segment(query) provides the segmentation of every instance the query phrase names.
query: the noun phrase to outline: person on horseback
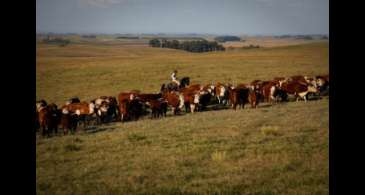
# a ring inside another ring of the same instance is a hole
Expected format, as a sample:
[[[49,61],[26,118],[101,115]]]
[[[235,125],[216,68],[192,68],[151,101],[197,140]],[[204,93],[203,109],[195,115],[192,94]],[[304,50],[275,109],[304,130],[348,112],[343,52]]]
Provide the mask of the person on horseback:
[[[180,83],[177,79],[177,70],[174,70],[172,74],[171,75],[172,82],[176,83],[178,87],[179,85],[180,87]]]

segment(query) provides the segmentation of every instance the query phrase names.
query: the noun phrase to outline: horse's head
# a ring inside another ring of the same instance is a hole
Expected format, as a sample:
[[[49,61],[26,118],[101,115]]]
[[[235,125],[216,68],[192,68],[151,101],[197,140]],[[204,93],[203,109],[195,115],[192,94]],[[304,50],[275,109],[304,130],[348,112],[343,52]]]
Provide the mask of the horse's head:
[[[166,85],[167,84],[162,84],[160,90],[161,93],[163,93],[167,90]]]
[[[189,85],[190,83],[190,78],[188,77],[183,77],[180,81],[180,87],[184,87]]]

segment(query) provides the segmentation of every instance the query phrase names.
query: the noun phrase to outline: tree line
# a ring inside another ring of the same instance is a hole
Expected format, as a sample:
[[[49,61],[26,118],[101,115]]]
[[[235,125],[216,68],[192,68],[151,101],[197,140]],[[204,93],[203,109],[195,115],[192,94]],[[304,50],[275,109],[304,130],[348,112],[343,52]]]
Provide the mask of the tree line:
[[[188,41],[181,42],[177,40],[169,40],[163,39],[161,40],[157,39],[154,39],[150,40],[149,45],[152,47],[157,47],[166,48],[179,49],[191,52],[200,52],[221,51],[225,51],[225,48],[221,45],[220,45],[215,41],[200,40]]]
[[[43,42],[49,44],[55,44],[63,47],[64,46],[65,46],[71,43],[71,41],[67,39],[59,38],[51,38],[48,36],[47,38],[43,39]]]
[[[215,37],[215,41],[221,42],[234,41],[241,41],[241,39],[239,37],[235,36],[217,36],[219,37]]]

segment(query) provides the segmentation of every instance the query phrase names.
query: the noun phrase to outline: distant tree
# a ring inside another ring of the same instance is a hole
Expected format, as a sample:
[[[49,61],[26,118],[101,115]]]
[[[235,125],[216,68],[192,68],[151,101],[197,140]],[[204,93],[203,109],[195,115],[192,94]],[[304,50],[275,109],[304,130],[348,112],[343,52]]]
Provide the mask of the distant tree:
[[[220,45],[216,42],[210,42],[206,40],[201,40],[201,39],[190,41],[179,42],[178,40],[172,40],[162,39],[161,43],[158,39],[154,39],[150,40],[149,45],[152,47],[160,47],[165,48],[180,49],[185,50],[191,52],[200,52],[219,51],[223,51],[226,49],[221,45]]]
[[[240,41],[241,39],[239,37],[235,36],[217,36],[219,37],[215,37],[215,41],[221,42],[232,41]]]
[[[153,39],[149,41],[149,45],[152,47],[161,47],[161,42],[157,39]]]
[[[63,47],[69,44],[70,44],[70,40],[65,39],[61,38],[56,38],[52,39],[48,36],[47,38],[43,39],[43,42],[49,44],[55,44],[60,46]]]
[[[179,46],[180,44],[178,40],[173,40],[171,44],[171,48],[175,49],[179,49]]]

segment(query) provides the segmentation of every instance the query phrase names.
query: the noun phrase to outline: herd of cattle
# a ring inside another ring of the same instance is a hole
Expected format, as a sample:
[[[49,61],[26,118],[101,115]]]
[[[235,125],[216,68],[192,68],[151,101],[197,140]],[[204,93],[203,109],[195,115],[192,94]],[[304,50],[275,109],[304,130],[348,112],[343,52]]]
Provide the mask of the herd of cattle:
[[[318,97],[328,95],[329,89],[329,75],[322,75],[320,76],[310,77],[306,76],[278,77],[268,81],[255,80],[248,84],[239,84],[236,86],[220,83],[204,85],[198,84],[194,84],[190,85],[188,77],[183,78],[180,87],[174,86],[174,83],[164,84],[161,86],[160,93],[155,94],[151,93],[142,93],[137,90],[119,93],[118,98],[107,96],[103,96],[95,99],[89,102],[83,101],[82,103],[77,97],[69,99],[60,109],[54,104],[49,104],[44,100],[36,101],[36,130],[41,132],[43,136],[49,136],[53,132],[57,134],[58,127],[62,128],[65,135],[69,131],[74,132],[81,121],[85,127],[91,120],[99,124],[114,121],[120,121],[137,120],[142,116],[150,113],[152,118],[165,117],[169,107],[175,116],[185,110],[185,113],[206,110],[208,106],[213,104],[217,105],[228,106],[234,109],[238,107],[243,109],[246,103],[250,104],[252,108],[256,108],[260,102],[268,102],[272,104],[277,102],[288,101],[289,96],[295,97],[297,101],[300,99],[307,101],[309,93],[318,96]]]

